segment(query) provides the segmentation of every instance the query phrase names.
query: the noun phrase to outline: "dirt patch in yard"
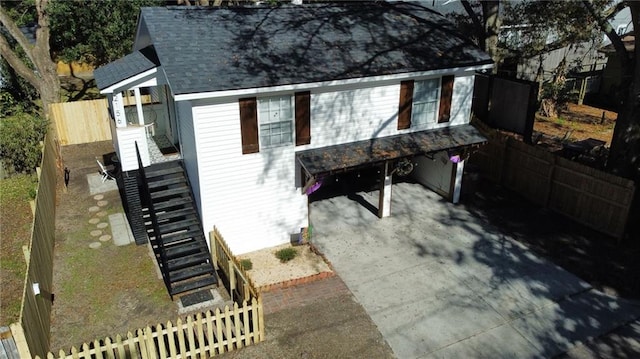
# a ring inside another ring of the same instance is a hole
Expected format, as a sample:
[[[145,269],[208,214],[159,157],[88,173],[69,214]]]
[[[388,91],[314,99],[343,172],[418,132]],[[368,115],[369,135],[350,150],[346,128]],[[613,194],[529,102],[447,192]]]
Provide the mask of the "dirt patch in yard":
[[[592,138],[604,141],[609,146],[618,113],[585,105],[569,104],[567,110],[561,112],[559,117],[555,119],[541,116],[537,116],[534,128],[535,131],[546,134],[550,137],[563,139],[566,135],[568,141],[577,141]]]
[[[62,147],[63,164],[71,170],[68,191],[59,193],[56,214],[56,241],[54,253],[54,280],[53,291],[55,295],[51,327],[51,348],[53,352],[61,349],[68,350],[73,346],[109,336],[124,335],[129,331],[179,318],[176,303],[172,302],[165,289],[162,280],[158,279],[154,261],[147,247],[133,244],[120,247],[114,245],[113,240],[103,236],[112,235],[109,225],[108,215],[123,211],[118,191],[113,190],[97,194],[90,194],[87,176],[98,174],[98,166],[95,159],[114,151],[110,141],[91,144]],[[99,247],[94,249],[90,245]]]
[[[288,244],[284,244],[279,246],[249,253],[239,256],[240,259],[249,259],[253,265],[252,269],[247,271],[255,286],[262,291],[268,291],[278,287],[284,287],[311,281],[311,280],[324,278],[334,275],[333,271],[329,265],[325,262],[324,258],[315,252],[310,245],[292,246]],[[286,248],[293,248],[297,253],[295,258],[283,264],[275,255],[276,251],[280,250]]]

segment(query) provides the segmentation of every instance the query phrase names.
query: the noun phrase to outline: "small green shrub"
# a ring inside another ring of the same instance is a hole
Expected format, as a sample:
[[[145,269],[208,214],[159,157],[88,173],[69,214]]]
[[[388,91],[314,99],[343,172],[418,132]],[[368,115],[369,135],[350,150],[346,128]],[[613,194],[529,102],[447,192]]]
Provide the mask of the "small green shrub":
[[[40,117],[25,113],[20,113],[15,115],[4,118],[0,120],[0,156],[7,169],[11,168],[17,173],[32,173],[40,163],[42,153],[40,141],[43,140],[48,128],[48,122],[44,119]]]
[[[298,254],[296,249],[291,247],[287,248],[285,248],[275,252],[275,256],[282,262],[280,263],[285,263],[295,258]]]
[[[252,261],[250,259],[246,258],[247,259],[241,259],[240,261],[240,265],[242,269],[247,270],[251,270],[253,267]]]

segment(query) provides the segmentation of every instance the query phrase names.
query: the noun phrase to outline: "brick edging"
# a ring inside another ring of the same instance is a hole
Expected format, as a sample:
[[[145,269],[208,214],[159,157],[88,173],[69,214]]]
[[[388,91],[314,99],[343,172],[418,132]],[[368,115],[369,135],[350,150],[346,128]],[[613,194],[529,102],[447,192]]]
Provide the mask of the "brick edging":
[[[303,284],[305,284],[336,276],[335,272],[332,271],[328,272],[322,272],[309,276],[288,280],[281,282],[270,284],[264,285],[257,288],[258,292],[265,293],[273,290],[287,288]]]

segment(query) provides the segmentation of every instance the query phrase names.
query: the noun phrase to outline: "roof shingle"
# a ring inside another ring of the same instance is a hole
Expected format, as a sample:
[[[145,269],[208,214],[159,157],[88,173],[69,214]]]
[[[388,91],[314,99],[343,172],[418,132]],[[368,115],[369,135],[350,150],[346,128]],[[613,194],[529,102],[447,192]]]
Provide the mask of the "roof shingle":
[[[150,38],[174,94],[186,94],[349,79],[486,64],[491,63],[491,59],[455,30],[451,24],[438,13],[415,4],[375,2],[344,3],[240,7],[202,8],[182,7],[155,7],[141,9],[141,21],[149,32]]]

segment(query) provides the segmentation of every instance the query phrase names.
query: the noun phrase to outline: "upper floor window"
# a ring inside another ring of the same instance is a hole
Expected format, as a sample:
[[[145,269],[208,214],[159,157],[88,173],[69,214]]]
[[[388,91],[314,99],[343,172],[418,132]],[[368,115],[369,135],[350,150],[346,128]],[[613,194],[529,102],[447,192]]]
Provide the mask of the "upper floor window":
[[[260,99],[253,98],[239,98],[239,106],[242,152],[244,154],[259,153],[259,149],[291,144],[294,138],[293,125],[295,120],[295,145],[298,146],[310,144],[311,139],[310,116],[311,111],[310,104],[310,92],[296,92],[294,96],[265,97]]]
[[[262,98],[258,99],[258,118],[260,138],[260,143],[261,147],[265,148],[291,144],[293,143],[293,109],[291,96],[277,96],[273,97]]]
[[[440,96],[440,78],[437,78],[420,81],[416,81],[414,85],[413,103],[411,123],[412,127],[418,127],[429,124],[436,123],[436,117],[438,113],[438,103]]]
[[[445,123],[451,121],[451,109],[453,94],[453,87],[455,79],[454,75],[446,75],[440,78],[436,78],[418,81],[410,80],[402,81],[400,85],[400,92],[397,129],[402,130],[413,128],[423,128],[429,125]]]

